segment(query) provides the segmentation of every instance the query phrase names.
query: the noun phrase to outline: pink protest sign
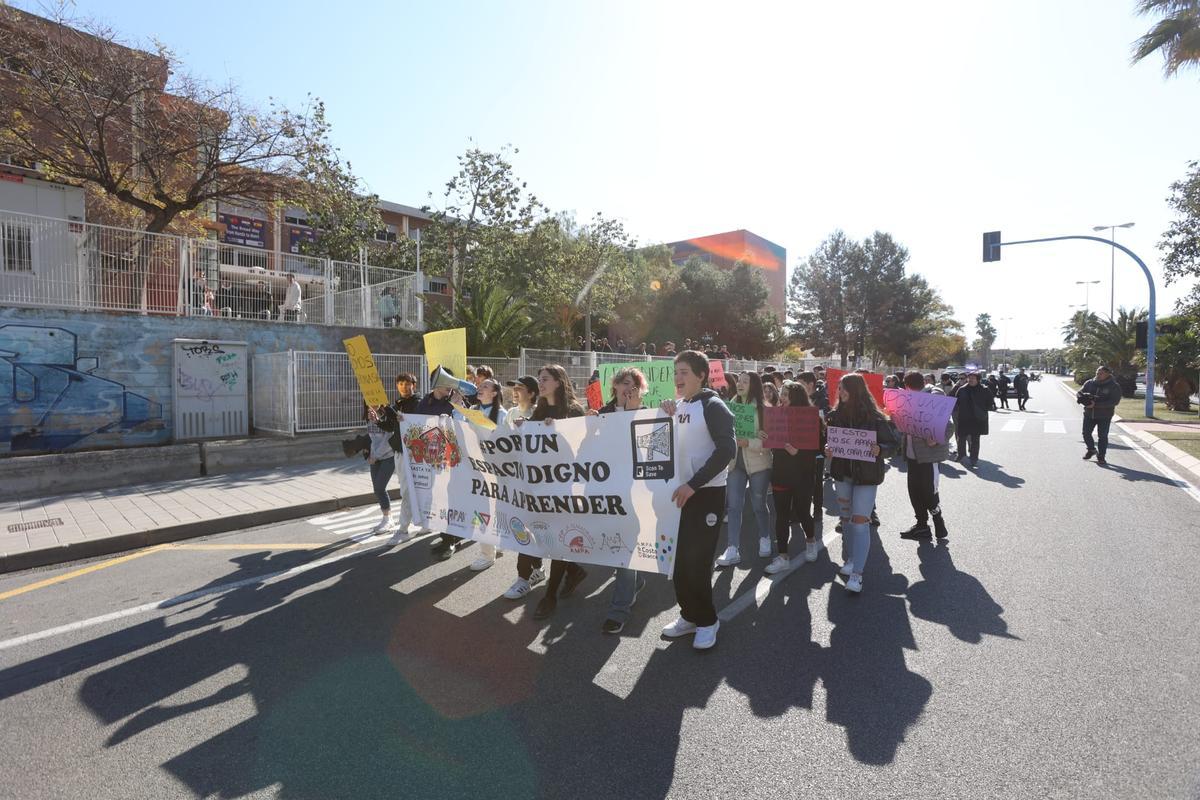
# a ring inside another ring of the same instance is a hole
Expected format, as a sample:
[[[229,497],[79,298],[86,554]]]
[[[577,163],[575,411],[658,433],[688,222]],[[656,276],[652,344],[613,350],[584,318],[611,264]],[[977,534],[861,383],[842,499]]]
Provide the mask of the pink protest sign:
[[[904,433],[924,439],[944,443],[947,424],[956,404],[956,398],[917,391],[887,389],[884,394],[885,407],[897,429]]]
[[[884,407],[885,400],[884,395],[884,375],[877,373],[861,373],[868,390],[872,395],[881,409]],[[831,409],[838,405],[838,384],[843,376],[849,374],[856,374],[833,368],[826,368],[826,384],[828,388],[828,395]]]
[[[875,461],[876,457],[872,453],[873,448],[876,444],[876,430],[867,430],[852,428],[836,427],[830,426],[827,432],[827,445],[833,457],[852,460]]]
[[[727,384],[723,364],[720,360],[709,359],[709,384],[711,388],[718,389],[724,388]]]
[[[800,450],[817,450],[819,446],[819,434],[820,420],[818,408],[810,406],[789,406],[785,407],[764,407],[764,428],[768,436],[762,445],[768,449],[781,448],[788,444]]]

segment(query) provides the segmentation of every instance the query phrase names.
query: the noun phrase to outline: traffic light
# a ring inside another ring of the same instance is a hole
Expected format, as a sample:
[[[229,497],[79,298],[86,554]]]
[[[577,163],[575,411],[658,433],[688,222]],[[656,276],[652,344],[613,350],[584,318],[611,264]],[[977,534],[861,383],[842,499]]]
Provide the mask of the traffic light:
[[[983,233],[983,262],[989,262],[999,261],[1001,258],[1001,231],[994,231]]]

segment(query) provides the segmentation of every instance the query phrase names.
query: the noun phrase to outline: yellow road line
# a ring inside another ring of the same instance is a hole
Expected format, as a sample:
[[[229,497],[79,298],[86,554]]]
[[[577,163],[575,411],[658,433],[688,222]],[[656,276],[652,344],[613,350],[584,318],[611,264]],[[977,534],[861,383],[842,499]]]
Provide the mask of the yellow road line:
[[[324,543],[270,543],[256,544],[242,543],[220,544],[178,544],[170,545],[170,549],[210,551],[231,550],[315,550],[329,547],[337,542],[326,542]]]
[[[77,570],[4,592],[0,594],[0,601],[8,599],[37,589],[46,587],[113,566],[165,549],[169,545],[156,545],[143,550],[90,565]]]

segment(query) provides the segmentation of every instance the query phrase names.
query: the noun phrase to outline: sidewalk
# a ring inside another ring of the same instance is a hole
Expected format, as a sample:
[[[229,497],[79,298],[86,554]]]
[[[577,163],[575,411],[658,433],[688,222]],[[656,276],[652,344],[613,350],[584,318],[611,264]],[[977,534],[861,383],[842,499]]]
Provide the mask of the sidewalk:
[[[369,475],[362,459],[354,458],[328,462],[144,484],[31,499],[0,502],[0,573],[98,556],[192,537],[203,536],[317,514],[373,502]]]

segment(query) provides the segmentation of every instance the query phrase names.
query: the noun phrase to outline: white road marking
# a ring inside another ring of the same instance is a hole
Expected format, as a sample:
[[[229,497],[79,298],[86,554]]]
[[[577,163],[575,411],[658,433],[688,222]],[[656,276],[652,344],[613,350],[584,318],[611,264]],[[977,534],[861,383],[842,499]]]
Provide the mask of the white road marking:
[[[1120,439],[1158,471],[1186,493],[1193,499],[1200,503],[1200,491],[1186,481],[1179,475],[1150,454],[1141,444],[1130,437],[1122,435]]]
[[[1013,419],[1006,422],[1003,428],[1003,432],[1021,432],[1025,425],[1026,420],[1020,419]]]
[[[1046,420],[1044,423],[1044,432],[1047,433],[1066,434],[1066,429],[1063,420]]]

